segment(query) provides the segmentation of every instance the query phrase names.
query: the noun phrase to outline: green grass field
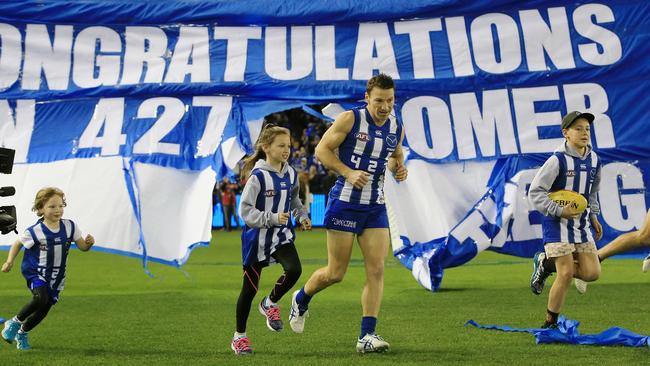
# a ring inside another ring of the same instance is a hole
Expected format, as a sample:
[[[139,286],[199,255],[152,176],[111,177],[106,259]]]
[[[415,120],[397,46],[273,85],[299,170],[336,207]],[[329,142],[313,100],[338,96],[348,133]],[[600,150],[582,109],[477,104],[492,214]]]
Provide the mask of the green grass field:
[[[287,321],[290,293],[281,302],[285,330],[280,333],[269,332],[255,306],[251,312],[247,331],[256,354],[248,357],[236,357],[228,347],[234,328],[235,305],[241,285],[239,233],[213,232],[213,245],[197,249],[182,270],[158,264],[150,264],[154,279],[144,275],[140,260],[102,253],[73,251],[69,258],[69,272],[65,291],[44,322],[30,333],[32,351],[20,352],[4,342],[0,343],[0,365],[233,365],[298,364],[302,365],[345,364],[391,365],[396,364],[534,364],[617,365],[648,364],[650,349],[641,348],[552,345],[536,345],[532,335],[480,330],[462,326],[470,318],[482,323],[530,327],[539,326],[543,321],[547,295],[534,296],[527,287],[532,261],[493,253],[483,253],[466,265],[446,271],[441,292],[431,293],[420,287],[409,271],[390,255],[387,260],[384,298],[377,331],[391,343],[391,352],[379,355],[358,355],[354,348],[361,316],[360,295],[364,279],[362,258],[356,248],[345,281],[317,295],[311,303],[310,314],[304,334],[292,334]],[[647,291],[650,275],[640,272],[641,260],[610,260],[604,263],[601,279],[590,287],[587,295],[578,295],[572,288],[563,312],[570,318],[581,320],[581,333],[596,333],[612,326],[621,326],[642,334],[650,334]],[[0,273],[0,316],[10,318],[30,299],[17,264],[11,274]],[[326,264],[325,231],[315,230],[310,233],[299,233],[298,246],[304,269],[300,287],[315,269]],[[265,269],[256,302],[269,292],[274,281],[282,271],[278,265]]]

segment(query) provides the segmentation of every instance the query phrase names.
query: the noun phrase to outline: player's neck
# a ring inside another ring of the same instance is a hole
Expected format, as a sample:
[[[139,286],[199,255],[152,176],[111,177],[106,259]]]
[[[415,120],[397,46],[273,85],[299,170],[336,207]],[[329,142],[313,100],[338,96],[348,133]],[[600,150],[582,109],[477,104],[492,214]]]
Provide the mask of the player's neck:
[[[388,120],[388,119],[381,121],[377,118],[371,114],[370,115],[374,124],[379,127],[383,126]]]
[[[268,159],[266,160],[267,164],[268,164],[279,172],[281,172],[282,171],[283,163],[282,161],[275,161],[272,159]]]
[[[60,220],[55,221],[51,221],[46,219],[44,219],[43,223],[44,221],[45,226],[54,231],[58,231],[60,227]]]
[[[585,147],[579,147],[569,141],[567,141],[567,143],[572,149],[578,153],[581,157],[585,155],[587,149],[585,145]]]

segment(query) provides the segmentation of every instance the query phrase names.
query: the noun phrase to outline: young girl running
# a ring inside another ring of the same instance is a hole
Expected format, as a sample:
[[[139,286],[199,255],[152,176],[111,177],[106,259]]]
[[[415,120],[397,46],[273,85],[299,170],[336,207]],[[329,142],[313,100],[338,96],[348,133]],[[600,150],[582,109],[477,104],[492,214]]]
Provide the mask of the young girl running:
[[[283,329],[278,302],[293,286],[301,275],[301,264],[294,244],[295,234],[290,218],[292,211],[304,230],[311,230],[311,222],[299,198],[299,185],[296,171],[287,163],[290,153],[290,132],[286,128],[268,125],[261,132],[253,155],[245,160],[244,172],[250,174],[242,193],[239,214],[246,224],[242,234],[243,284],[236,308],[236,329],[231,344],[232,349],[238,356],[252,353],[249,339],[246,334],[246,325],[251,306],[258,289],[262,268],[274,262],[278,262],[282,265],[284,272],[277,281],[269,295],[264,297],[257,308],[265,316],[267,327],[272,331],[278,332]]]
[[[1,333],[3,339],[11,344],[16,339],[18,350],[26,350],[31,348],[28,341],[28,333],[44,319],[53,305],[57,303],[60,292],[64,287],[68,251],[73,240],[81,251],[88,251],[94,243],[94,239],[91,235],[87,235],[84,240],[81,230],[72,220],[61,219],[66,205],[64,193],[60,189],[48,187],[38,191],[32,210],[41,218],[33,225],[29,227],[11,247],[6,261],[2,267],[2,272],[9,272],[13,266],[14,260],[23,246],[26,250],[22,262],[22,272],[33,295],[32,300],[15,316],[6,322]]]

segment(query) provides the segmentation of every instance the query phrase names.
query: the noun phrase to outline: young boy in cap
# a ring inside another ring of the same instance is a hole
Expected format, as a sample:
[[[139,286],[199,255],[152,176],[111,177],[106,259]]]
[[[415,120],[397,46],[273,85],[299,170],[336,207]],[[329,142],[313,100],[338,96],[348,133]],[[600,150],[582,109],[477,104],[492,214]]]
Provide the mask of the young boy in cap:
[[[589,282],[597,280],[601,271],[595,241],[602,237],[602,228],[596,217],[600,211],[597,199],[601,170],[600,162],[590,143],[590,129],[594,118],[593,114],[574,111],[564,116],[561,126],[565,141],[541,167],[532,181],[528,195],[530,202],[545,216],[542,224],[543,232],[544,251],[536,254],[534,258],[534,269],[530,283],[531,290],[538,295],[542,292],[546,278],[553,272],[557,272],[557,276],[552,286],[549,294],[546,318],[542,328],[557,328],[557,320],[573,277]],[[562,207],[548,197],[549,192],[558,190],[570,190],[583,195],[590,202],[585,212],[580,212],[570,204]],[[595,238],[590,230],[593,225]]]

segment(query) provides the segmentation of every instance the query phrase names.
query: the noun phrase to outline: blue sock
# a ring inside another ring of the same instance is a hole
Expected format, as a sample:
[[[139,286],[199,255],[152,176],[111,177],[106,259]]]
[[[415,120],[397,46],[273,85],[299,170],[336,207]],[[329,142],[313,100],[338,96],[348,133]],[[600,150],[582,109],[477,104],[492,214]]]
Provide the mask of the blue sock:
[[[361,334],[359,338],[363,338],[366,334],[374,334],[375,332],[376,325],[377,321],[377,318],[367,316],[362,318],[361,327]]]
[[[309,302],[311,301],[312,297],[304,292],[304,288],[305,287],[301,288],[296,296],[296,301],[300,310],[304,311],[308,309]]]

